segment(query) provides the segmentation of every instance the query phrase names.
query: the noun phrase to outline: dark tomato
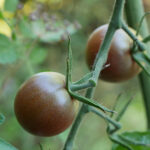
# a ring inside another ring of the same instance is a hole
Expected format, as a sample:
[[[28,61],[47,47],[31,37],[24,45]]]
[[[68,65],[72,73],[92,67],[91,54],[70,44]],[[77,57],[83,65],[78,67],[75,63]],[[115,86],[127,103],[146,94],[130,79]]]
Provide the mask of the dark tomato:
[[[146,11],[149,11],[150,7],[150,1],[148,0],[143,0],[144,7]]]
[[[24,129],[25,129],[29,132],[35,135],[42,136],[52,136],[60,133],[69,127],[72,123],[75,117],[77,110],[78,101],[74,100],[69,94],[65,86],[65,76],[59,73],[53,72],[42,72],[44,73],[39,73],[33,76],[25,82],[19,90],[16,96],[15,103],[15,113],[18,120]]]
[[[140,71],[141,70],[137,63],[132,59],[131,53],[131,49],[133,45],[133,41],[132,40],[122,29],[118,29],[115,33],[113,38],[112,41],[111,46],[109,50],[108,58],[106,64],[107,64],[111,65],[107,67],[101,71],[100,78],[107,81],[112,82],[119,82],[123,81],[128,80],[138,74]],[[87,45],[86,52],[86,58],[89,68],[92,68],[93,63],[97,53],[101,45],[108,28],[108,26],[107,24],[99,27],[90,35]],[[133,29],[131,30],[134,32],[135,32]]]

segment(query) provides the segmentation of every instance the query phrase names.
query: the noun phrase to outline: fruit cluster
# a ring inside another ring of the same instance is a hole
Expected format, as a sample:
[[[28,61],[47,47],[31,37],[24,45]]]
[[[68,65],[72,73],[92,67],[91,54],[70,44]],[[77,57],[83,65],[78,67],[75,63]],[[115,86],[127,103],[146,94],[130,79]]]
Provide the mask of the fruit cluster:
[[[15,103],[15,113],[18,120],[24,129],[31,133],[35,135],[42,136],[52,136],[61,133],[71,125],[76,115],[78,108],[78,101],[71,97],[66,87],[65,76],[59,73],[53,72],[43,72],[34,75],[23,84],[19,90],[16,96]],[[100,79],[112,82],[118,82],[128,80],[138,74],[141,70],[140,68],[132,58],[131,51],[133,44],[133,42],[129,36],[121,28],[115,32],[108,55],[108,58],[106,64],[109,64],[109,66],[103,69],[100,74]],[[90,69],[91,69],[94,62],[96,56],[101,46],[108,28],[108,25],[104,25],[97,28],[90,36],[87,44],[86,53],[86,57],[87,63]],[[136,32],[133,29],[130,30],[134,33]]]

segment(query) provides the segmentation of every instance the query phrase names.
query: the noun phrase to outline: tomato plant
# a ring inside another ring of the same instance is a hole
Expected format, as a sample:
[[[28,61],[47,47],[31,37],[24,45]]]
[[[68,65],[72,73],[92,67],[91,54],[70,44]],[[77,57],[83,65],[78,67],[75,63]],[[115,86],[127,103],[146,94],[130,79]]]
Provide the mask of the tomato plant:
[[[24,128],[31,133],[36,135],[43,136],[52,136],[62,132],[63,131],[71,125],[75,117],[75,116],[77,109],[77,101],[72,98],[68,93],[67,89],[65,87],[65,78],[62,74],[54,72],[42,72],[44,73],[39,73],[33,76],[25,82],[19,90],[16,97],[15,102],[15,113],[18,120],[23,127]]]
[[[0,22],[4,23],[5,29],[0,24],[0,105],[0,150],[19,150],[17,149],[25,150],[30,149],[34,150],[41,149],[66,150],[79,149],[86,150],[98,148],[118,150],[124,149],[133,150],[148,150],[150,147],[150,131],[138,132],[146,129],[146,125],[150,130],[150,103],[149,99],[150,95],[149,89],[150,83],[148,76],[150,76],[150,59],[148,42],[150,41],[150,37],[146,23],[146,19],[148,19],[148,12],[144,14],[141,0],[118,0],[105,2],[101,5],[98,4],[98,0],[92,1],[89,0],[85,1],[41,0],[34,1],[28,0],[0,0]],[[90,37],[87,47],[87,60],[91,71],[85,72],[87,68],[83,66],[85,54],[83,50],[85,47],[84,43],[87,38],[87,33],[103,22],[108,22],[108,25],[104,25],[95,30]],[[140,67],[144,70],[139,76],[141,84],[140,89],[138,80],[119,85],[114,85],[98,82],[100,77],[105,80],[113,82],[126,81],[140,72]],[[20,87],[20,82],[35,72],[39,72],[51,69],[62,73],[66,67],[66,78],[61,74],[54,72],[47,72],[39,73],[31,77]],[[46,137],[56,135],[68,128],[72,124],[67,137],[66,132],[54,138],[37,138],[36,136],[41,136]],[[17,119],[23,128],[35,136],[33,136],[19,132]],[[113,147],[107,142],[103,142],[106,138],[105,134],[114,143]],[[129,26],[133,27],[137,33],[141,34],[143,39],[138,38],[134,31],[129,28]],[[135,99],[124,118],[122,118],[133,98]],[[106,124],[94,116],[90,117],[93,114],[97,115],[105,120]],[[77,136],[77,132],[84,118],[85,123],[82,124],[81,132]],[[121,129],[126,126],[131,127],[131,132]],[[77,115],[78,101],[82,103],[79,111]],[[75,32],[80,28],[80,24],[84,27],[81,31]],[[69,39],[68,46],[64,42],[62,41]],[[141,93],[143,93],[144,104],[141,100],[142,96]],[[16,94],[15,103],[16,104],[12,105],[14,98]],[[92,50],[88,55],[88,49]],[[15,111],[16,117],[14,117],[13,111]],[[76,138],[76,146],[73,145]],[[147,10],[148,1],[145,5]],[[89,43],[93,45],[89,48]],[[143,0],[144,3],[149,0]],[[20,88],[16,95],[18,87]],[[135,132],[132,131],[133,126]],[[95,37],[92,41],[92,36]],[[124,121],[120,122],[121,118]],[[90,138],[86,138],[90,135]]]
[[[108,57],[106,64],[109,65],[109,66],[102,70],[100,77],[101,79],[112,82],[118,82],[127,80],[133,77],[139,73],[141,69],[140,68],[137,63],[133,60],[131,54],[131,50],[133,45],[133,41],[122,29],[118,29],[114,35],[109,52]],[[86,51],[86,58],[89,68],[92,68],[96,55],[103,41],[108,28],[108,26],[107,24],[99,27],[93,31],[88,40]],[[135,33],[135,32],[132,28],[133,33]],[[139,37],[140,39],[142,38],[140,37]]]

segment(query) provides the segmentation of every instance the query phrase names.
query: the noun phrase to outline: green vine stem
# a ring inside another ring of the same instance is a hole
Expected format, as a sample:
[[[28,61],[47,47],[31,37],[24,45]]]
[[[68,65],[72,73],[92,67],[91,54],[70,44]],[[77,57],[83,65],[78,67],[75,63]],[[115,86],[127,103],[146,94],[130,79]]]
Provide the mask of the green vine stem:
[[[122,17],[124,2],[126,0],[116,0],[116,4],[115,5],[113,14],[109,24],[108,30],[105,36],[104,40],[96,57],[93,67],[94,72],[93,73],[93,79],[96,83],[99,77],[100,72],[102,69],[104,65],[107,60],[109,48],[111,44],[112,39],[115,32],[118,28],[121,28],[122,24]]]
[[[96,85],[97,81],[98,81],[99,75],[102,69],[103,69],[103,65],[104,65],[107,59],[110,45],[114,34],[117,29],[120,28],[121,28],[122,22],[122,18],[123,8],[125,0],[116,0],[114,9],[112,17],[110,21],[109,27],[101,47],[98,53],[95,61],[93,67],[93,73],[92,77],[90,81]],[[73,144],[77,131],[82,120],[82,119],[86,113],[90,111],[89,108],[89,106],[85,104],[84,103],[81,107],[81,108],[71,129],[65,144],[63,150],[71,150],[73,146]],[[88,87],[87,92],[85,97],[90,98],[92,98],[94,92],[94,88],[89,88]],[[71,76],[70,74],[69,76]]]
[[[120,123],[116,122],[113,120],[111,120],[113,119],[109,117],[105,114],[92,107],[89,107],[91,112],[92,112],[103,118],[113,125],[116,129],[117,130],[121,128],[121,127]]]
[[[122,27],[126,32],[134,41],[138,46],[139,50],[142,51],[146,50],[146,48],[144,44],[140,41],[138,39],[129,29],[127,25],[124,23],[122,23]],[[133,50],[134,50],[134,49],[133,48]]]
[[[137,29],[139,23],[144,14],[144,12],[143,5],[141,0],[126,0],[126,13],[127,19],[129,26],[133,27],[133,28]],[[139,77],[141,85],[141,87],[143,95],[145,106],[147,118],[147,124],[149,130],[150,128],[150,91],[149,93],[150,85],[150,80],[148,76],[143,72],[142,72]],[[148,36],[148,32],[149,33],[146,21],[143,21],[143,23],[140,30],[140,34],[144,37]]]
[[[150,12],[145,12],[145,13],[141,19],[138,27],[137,26],[137,31],[136,35],[138,35],[140,31],[140,29],[142,25],[145,18],[149,15],[150,15]]]

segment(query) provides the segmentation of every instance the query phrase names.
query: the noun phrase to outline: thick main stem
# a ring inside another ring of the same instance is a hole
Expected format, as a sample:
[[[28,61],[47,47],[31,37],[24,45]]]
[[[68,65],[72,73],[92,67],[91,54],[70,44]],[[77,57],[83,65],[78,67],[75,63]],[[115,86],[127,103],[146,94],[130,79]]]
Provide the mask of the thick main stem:
[[[129,26],[130,26],[136,29],[140,20],[144,14],[144,12],[143,5],[141,0],[126,0],[126,13],[127,19]],[[149,130],[150,128],[150,91],[149,93],[150,86],[150,80],[148,76],[143,72],[142,72],[139,77],[141,85],[141,87],[143,95],[146,112],[147,118],[147,124]],[[144,37],[146,37],[148,34],[149,33],[146,21],[144,21],[140,31],[140,34]]]
[[[108,29],[106,34],[99,51],[98,52],[98,53],[94,62],[93,71],[94,69],[93,76],[95,81],[97,82],[97,81],[99,77],[99,75],[103,67],[107,60],[109,50],[113,36],[116,30],[121,27],[122,21],[122,15],[123,11],[124,3],[125,0],[116,0],[116,1],[112,17],[110,21]]]
[[[119,28],[121,26],[122,16],[123,8],[125,0],[116,0],[116,1],[112,17],[109,25],[108,30],[105,37],[101,47],[97,55],[96,59],[94,63],[93,72],[94,70],[93,82],[94,80],[96,84],[97,83],[99,75],[107,59],[110,45],[114,34],[118,27]],[[82,120],[83,116],[87,113],[88,105],[83,104],[81,108],[73,125],[70,132],[64,147],[63,150],[70,150],[72,149],[74,140],[79,126]],[[87,90],[86,97],[91,98],[93,94],[94,88],[90,88]]]
[[[86,104],[82,104],[82,105],[78,114],[71,129],[69,134],[67,138],[67,140],[64,146],[63,150],[71,150],[73,146],[73,144],[77,131],[84,116],[88,111],[88,105]],[[86,97],[91,98],[93,93],[93,88],[91,88],[87,90]]]

